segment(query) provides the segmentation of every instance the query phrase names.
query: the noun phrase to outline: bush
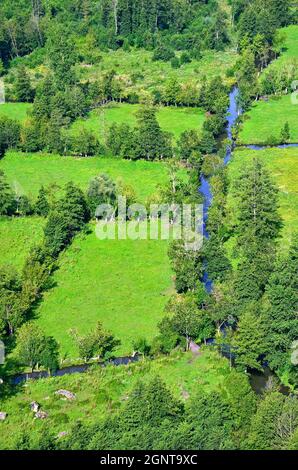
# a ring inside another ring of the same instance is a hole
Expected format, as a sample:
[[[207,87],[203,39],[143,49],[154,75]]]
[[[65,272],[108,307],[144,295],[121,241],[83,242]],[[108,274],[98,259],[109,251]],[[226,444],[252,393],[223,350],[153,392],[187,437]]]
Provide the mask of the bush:
[[[154,61],[169,61],[175,57],[175,54],[173,50],[163,45],[161,45],[155,49],[152,59]]]

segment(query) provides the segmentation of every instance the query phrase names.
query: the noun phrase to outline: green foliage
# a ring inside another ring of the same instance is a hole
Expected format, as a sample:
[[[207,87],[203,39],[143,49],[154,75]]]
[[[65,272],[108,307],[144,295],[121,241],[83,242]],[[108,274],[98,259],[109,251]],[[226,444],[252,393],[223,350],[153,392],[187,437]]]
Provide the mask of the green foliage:
[[[43,366],[48,370],[53,371],[57,369],[58,365],[58,346],[54,339],[44,335],[42,331],[35,323],[30,322],[23,325],[19,330],[17,336],[17,354],[20,361],[23,364],[30,367],[33,372],[37,365]]]
[[[115,339],[111,333],[104,330],[102,325],[99,321],[95,328],[86,335],[84,336],[79,336],[76,330],[72,330],[71,334],[74,339],[77,346],[80,357],[86,361],[86,362],[95,356],[99,359],[107,359],[111,356],[113,352],[121,343],[119,340]]]
[[[264,326],[264,320],[260,314],[255,311],[254,307],[243,312],[240,318],[235,336],[234,344],[236,352],[236,364],[244,368],[248,368],[262,370],[262,367],[260,362],[262,354],[264,354],[267,348]]]
[[[34,91],[32,88],[30,77],[27,72],[25,68],[25,67],[22,66],[17,69],[16,77],[13,88],[13,93],[15,101],[20,102],[26,102],[28,103],[33,101],[34,95]]]
[[[266,319],[266,332],[268,340],[268,351],[267,356],[272,368],[280,371],[286,368],[291,368],[291,348],[292,342],[296,340],[298,335],[298,324],[296,316],[298,299],[297,270],[298,270],[298,252],[297,237],[295,237],[289,251],[288,255],[278,260],[269,281],[267,288],[267,294],[270,305],[267,312]]]

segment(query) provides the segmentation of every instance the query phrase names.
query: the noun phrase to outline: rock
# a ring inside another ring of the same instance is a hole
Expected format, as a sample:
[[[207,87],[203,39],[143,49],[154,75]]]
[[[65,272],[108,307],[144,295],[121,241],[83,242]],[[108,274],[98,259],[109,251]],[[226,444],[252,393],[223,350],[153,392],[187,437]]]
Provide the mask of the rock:
[[[63,397],[69,400],[74,400],[76,399],[76,395],[69,391],[65,390],[59,390],[55,392],[55,394]]]
[[[37,402],[33,401],[30,405],[31,411],[34,411],[32,412],[37,413],[39,411],[40,407],[40,406]]]
[[[35,419],[39,419],[43,420],[47,418],[48,417],[48,413],[47,413],[43,411],[39,411],[35,413]]]
[[[4,382],[3,379],[0,378],[0,384],[1,386]]]
[[[7,413],[3,412],[0,412],[0,421],[4,421],[7,417]]]

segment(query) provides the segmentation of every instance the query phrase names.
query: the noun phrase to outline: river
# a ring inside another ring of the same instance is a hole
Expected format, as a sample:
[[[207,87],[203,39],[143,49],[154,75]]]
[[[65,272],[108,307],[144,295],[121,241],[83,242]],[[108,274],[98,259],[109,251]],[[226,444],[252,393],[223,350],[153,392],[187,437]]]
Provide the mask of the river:
[[[238,88],[234,87],[229,96],[229,106],[227,112],[227,120],[226,135],[231,144],[227,149],[224,161],[224,166],[228,165],[231,159],[233,150],[236,146],[232,143],[233,139],[232,131],[237,120],[242,113],[238,106],[237,99],[239,92]],[[277,376],[265,365],[263,373],[258,371],[252,371],[249,373],[251,386],[257,394],[263,393],[269,383],[273,379],[277,380]],[[208,178],[204,176],[201,176],[201,181],[200,192],[204,198],[203,206],[204,208],[204,235],[208,240],[209,236],[207,229],[207,226],[209,209],[212,203],[212,195],[211,186]],[[244,147],[255,151],[273,148],[283,149],[285,148],[298,147],[298,143],[273,146],[249,145]],[[205,266],[205,270],[203,280],[206,288],[209,293],[211,293],[213,288],[213,283],[208,274],[208,266]],[[281,384],[280,385],[280,389],[281,393],[288,395],[290,392],[289,388]]]

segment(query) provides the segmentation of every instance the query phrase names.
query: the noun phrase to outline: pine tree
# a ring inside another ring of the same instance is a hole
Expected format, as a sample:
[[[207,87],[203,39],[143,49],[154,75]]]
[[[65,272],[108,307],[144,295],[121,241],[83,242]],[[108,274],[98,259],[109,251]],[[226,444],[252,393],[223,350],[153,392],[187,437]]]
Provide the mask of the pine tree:
[[[240,319],[234,342],[236,357],[236,364],[244,368],[248,367],[253,369],[262,370],[261,362],[260,362],[262,354],[267,350],[265,340],[264,323],[262,317],[254,312],[254,308],[253,310],[248,310],[243,313]]]
[[[284,144],[288,143],[291,137],[290,126],[289,127],[289,122],[287,121],[281,131],[281,143]]]
[[[17,68],[17,71],[15,83],[13,88],[13,92],[15,96],[16,101],[21,102],[32,102],[34,97],[34,91],[32,88],[30,76],[28,74],[24,66]]]
[[[278,213],[278,190],[272,182],[269,174],[260,160],[254,160],[241,174],[239,178],[235,183],[236,195],[238,203],[238,221],[239,245],[245,247],[248,241],[248,248],[252,241],[269,242],[274,242],[279,234],[281,226],[281,219]]]
[[[167,133],[162,131],[156,117],[156,110],[152,108],[144,108],[139,111],[137,116],[139,125],[138,130],[138,154],[139,158],[144,158],[148,160],[167,158],[173,154]]]
[[[298,321],[297,317],[298,301],[298,237],[296,236],[293,241],[288,256],[280,258],[277,262],[274,271],[271,276],[266,290],[270,306],[267,313],[266,330],[268,338],[268,351],[267,355],[270,365],[274,369],[283,369],[290,366],[291,344],[298,339]]]
[[[39,191],[37,199],[35,205],[35,213],[40,216],[47,217],[49,213],[50,209],[50,207],[49,203],[47,199],[47,194],[45,188],[42,186]]]
[[[5,174],[1,169],[0,172],[0,215],[10,215],[12,211],[14,198],[12,191],[6,180]]]

